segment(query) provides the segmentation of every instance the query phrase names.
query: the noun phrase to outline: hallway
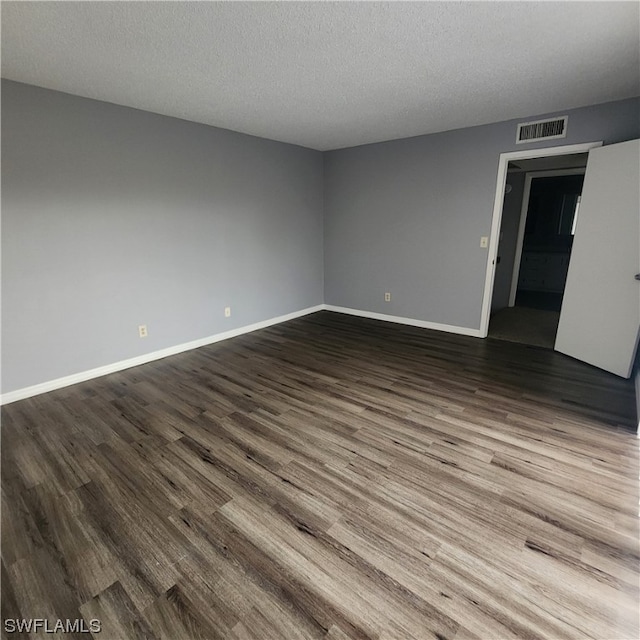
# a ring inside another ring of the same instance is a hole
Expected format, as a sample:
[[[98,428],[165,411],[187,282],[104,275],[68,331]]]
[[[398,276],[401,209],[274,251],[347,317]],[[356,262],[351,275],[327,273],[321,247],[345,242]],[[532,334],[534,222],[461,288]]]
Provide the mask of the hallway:
[[[553,349],[560,315],[559,311],[532,308],[520,306],[503,308],[493,314],[490,321],[488,337],[502,340]]]

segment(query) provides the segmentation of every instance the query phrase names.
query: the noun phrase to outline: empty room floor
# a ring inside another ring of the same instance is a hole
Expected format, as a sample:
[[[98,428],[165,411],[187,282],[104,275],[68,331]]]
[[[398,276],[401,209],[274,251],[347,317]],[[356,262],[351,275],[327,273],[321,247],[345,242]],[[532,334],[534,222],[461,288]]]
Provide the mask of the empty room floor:
[[[100,620],[102,639],[328,638],[437,639],[638,638],[638,441],[635,436],[634,385],[553,352],[323,312],[10,405],[2,409],[2,617]]]

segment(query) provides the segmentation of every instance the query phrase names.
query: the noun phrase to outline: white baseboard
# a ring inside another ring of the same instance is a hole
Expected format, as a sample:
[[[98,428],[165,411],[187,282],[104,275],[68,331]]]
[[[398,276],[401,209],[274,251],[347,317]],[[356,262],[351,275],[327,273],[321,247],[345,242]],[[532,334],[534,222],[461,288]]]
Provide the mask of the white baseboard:
[[[130,368],[241,335],[323,310],[435,330],[476,337],[482,337],[479,330],[378,313],[324,304],[315,306],[203,338],[107,365],[20,389],[0,395],[0,405],[7,404]]]
[[[452,325],[443,324],[403,317],[367,311],[365,311],[325,304],[324,309],[335,312],[373,319],[396,323],[441,331],[475,337],[483,337],[479,329],[474,329]]]
[[[200,339],[170,347],[125,360],[20,389],[0,395],[0,406],[92,379],[144,364],[186,351],[194,349],[251,332],[326,309],[324,304],[308,308],[224,332]]]

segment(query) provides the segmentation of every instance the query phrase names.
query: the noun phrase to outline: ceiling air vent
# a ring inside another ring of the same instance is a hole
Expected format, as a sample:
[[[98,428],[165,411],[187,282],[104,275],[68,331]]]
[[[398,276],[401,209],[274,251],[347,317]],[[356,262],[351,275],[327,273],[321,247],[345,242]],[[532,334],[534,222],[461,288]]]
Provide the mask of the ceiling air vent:
[[[518,124],[516,142],[517,144],[526,143],[542,140],[546,140],[566,137],[566,132],[568,116],[565,116],[556,118]]]

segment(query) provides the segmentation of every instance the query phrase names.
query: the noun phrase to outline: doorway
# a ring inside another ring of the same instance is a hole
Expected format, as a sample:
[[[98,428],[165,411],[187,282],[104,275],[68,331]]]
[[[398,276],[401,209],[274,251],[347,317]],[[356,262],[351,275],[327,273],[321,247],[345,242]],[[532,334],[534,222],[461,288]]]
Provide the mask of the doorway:
[[[489,327],[489,337],[552,349],[554,345],[579,207],[587,158],[587,153],[509,163],[504,197]]]
[[[601,141],[582,144],[501,154],[499,164],[486,274],[480,331],[481,337],[488,337],[491,313],[503,308],[518,308],[529,309],[530,322],[522,324],[530,330],[541,324],[541,313],[546,309],[537,309],[533,306],[517,305],[519,283],[529,198],[531,194],[531,187],[525,203],[524,192],[527,175],[531,173],[529,183],[534,184],[533,174],[537,173],[540,178],[543,172],[567,170],[578,175],[584,168],[589,150],[601,146]],[[546,217],[541,228],[547,225],[563,232],[557,235],[564,236],[568,225],[573,226],[576,206],[579,210],[579,202],[575,193],[575,202],[571,203],[571,196],[567,197],[556,214],[555,223]],[[525,293],[520,294],[520,300],[531,305],[534,298],[538,297],[538,306],[549,305],[552,296],[545,295],[551,293],[558,297],[558,285],[553,283],[554,291],[538,291],[538,296]],[[559,247],[562,243],[571,244],[566,240],[554,239],[551,245]],[[545,345],[553,348],[552,340],[547,337]],[[515,291],[513,291],[514,272],[517,268]],[[532,238],[536,236],[537,225],[534,225]],[[525,336],[524,340],[530,343],[533,338]],[[531,279],[524,286],[533,286]]]

